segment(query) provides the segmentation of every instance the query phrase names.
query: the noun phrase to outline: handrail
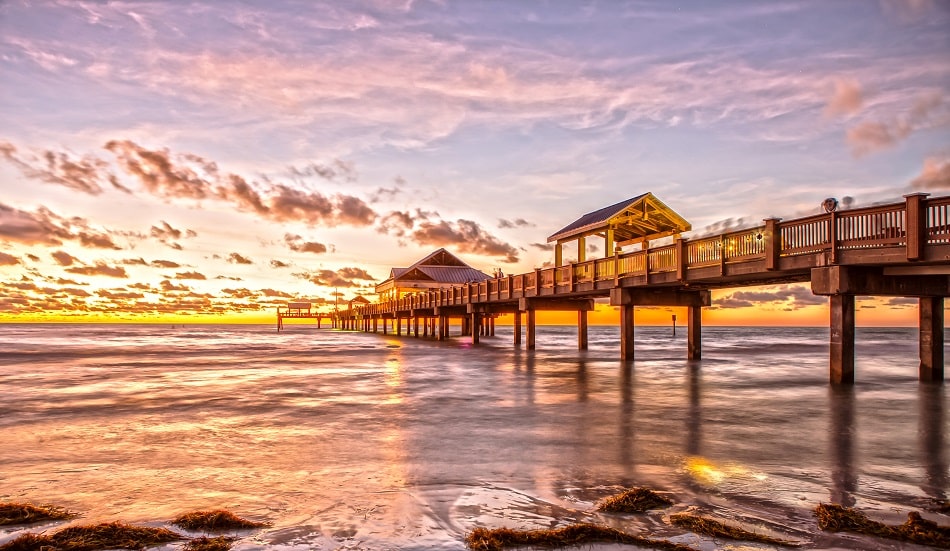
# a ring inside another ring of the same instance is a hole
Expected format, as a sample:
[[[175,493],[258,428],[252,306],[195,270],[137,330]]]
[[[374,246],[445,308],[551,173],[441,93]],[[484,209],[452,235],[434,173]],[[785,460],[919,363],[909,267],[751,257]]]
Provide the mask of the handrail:
[[[719,266],[724,270],[726,265],[761,260],[770,254],[785,258],[818,253],[830,253],[830,263],[835,263],[839,251],[874,248],[914,247],[909,231],[929,245],[950,245],[950,196],[928,199],[919,195],[907,196],[906,202],[872,206],[815,215],[784,221],[767,221],[770,225],[726,232],[719,235],[679,241],[675,244],[535,271],[420,293],[388,302],[354,307],[333,315],[378,314],[402,310],[464,305],[474,301],[511,300],[516,297],[527,297],[563,292],[563,287],[607,281],[620,278],[645,277],[655,274],[675,272],[681,279],[688,270]],[[909,220],[919,221],[920,228],[908,228]],[[912,204],[915,212],[907,213]],[[289,317],[278,309],[278,314]]]

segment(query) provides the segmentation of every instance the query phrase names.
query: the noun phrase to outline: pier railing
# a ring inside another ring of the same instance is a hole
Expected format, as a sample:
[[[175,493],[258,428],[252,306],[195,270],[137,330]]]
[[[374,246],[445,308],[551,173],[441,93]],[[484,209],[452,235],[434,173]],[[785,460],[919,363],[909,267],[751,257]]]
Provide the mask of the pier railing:
[[[926,245],[950,245],[950,196],[928,199],[926,194],[907,195],[904,202],[827,213],[785,221],[770,219],[763,225],[695,239],[677,239],[674,244],[561,266],[539,269],[527,273],[496,278],[450,288],[422,292],[384,303],[365,305],[340,314],[362,316],[438,307],[509,300],[545,294],[573,294],[576,286],[640,277],[646,285],[654,275],[675,273],[677,279],[686,281],[689,271],[719,266],[720,277],[731,265],[765,261],[765,271],[779,271],[780,259],[820,254],[827,255],[827,262],[834,264],[845,251],[864,251],[873,256],[888,250],[905,249],[907,261],[923,260]]]

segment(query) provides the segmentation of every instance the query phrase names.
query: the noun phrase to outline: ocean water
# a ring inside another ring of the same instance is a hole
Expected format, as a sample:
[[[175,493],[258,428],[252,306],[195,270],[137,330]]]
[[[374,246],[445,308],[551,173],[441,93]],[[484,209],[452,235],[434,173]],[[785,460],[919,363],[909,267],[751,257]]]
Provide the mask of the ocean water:
[[[749,529],[802,541],[805,549],[923,549],[918,546],[818,530],[812,511],[819,502],[852,505],[885,522],[900,523],[912,509],[945,525],[949,517],[934,510],[950,491],[946,386],[917,382],[917,329],[858,329],[856,385],[836,390],[827,383],[827,328],[704,328],[703,361],[687,362],[684,329],[673,338],[669,327],[637,327],[635,361],[619,361],[617,327],[590,327],[590,350],[577,351],[575,327],[539,327],[536,352],[513,348],[510,326],[474,346],[459,336],[445,342],[290,325],[281,334],[269,326],[56,325],[0,325],[0,500],[56,504],[81,513],[71,524],[118,520],[162,527],[179,513],[221,507],[272,526],[242,533],[235,550],[381,549],[465,549],[464,537],[473,527],[549,528],[576,521],[595,522],[688,544],[698,549],[770,549],[768,545],[727,542],[686,533],[663,520],[666,513],[688,510],[738,523]],[[597,513],[596,501],[633,485],[668,491],[677,504],[669,510],[634,516]],[[0,545],[23,532],[54,529],[62,524],[0,528]],[[582,550],[631,549],[609,545],[582,546]]]

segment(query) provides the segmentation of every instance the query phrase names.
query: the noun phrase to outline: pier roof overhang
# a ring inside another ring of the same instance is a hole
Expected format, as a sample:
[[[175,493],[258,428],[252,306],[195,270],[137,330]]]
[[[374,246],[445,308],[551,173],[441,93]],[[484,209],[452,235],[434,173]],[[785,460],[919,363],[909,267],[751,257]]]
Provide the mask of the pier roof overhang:
[[[434,287],[442,285],[455,285],[473,282],[478,282],[490,279],[489,275],[470,266],[443,248],[440,248],[407,268],[392,268],[389,278],[377,285],[376,289],[379,293],[395,288],[421,288]]]
[[[692,225],[652,194],[648,192],[604,208],[586,214],[547,238],[547,242],[564,242],[579,239],[593,235],[604,237],[612,236],[612,241],[621,246],[629,245],[682,233],[690,230]]]

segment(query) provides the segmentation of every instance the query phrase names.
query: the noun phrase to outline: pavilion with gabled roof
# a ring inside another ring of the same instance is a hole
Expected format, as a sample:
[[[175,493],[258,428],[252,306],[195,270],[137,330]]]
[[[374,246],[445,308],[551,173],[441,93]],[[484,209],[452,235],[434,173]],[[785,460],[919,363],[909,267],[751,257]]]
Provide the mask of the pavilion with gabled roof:
[[[444,248],[440,248],[407,268],[392,268],[389,278],[376,286],[376,291],[381,301],[395,299],[411,293],[415,293],[465,284],[481,282],[492,277],[470,266]]]
[[[649,192],[637,196],[586,214],[547,238],[548,243],[555,242],[555,266],[562,265],[562,244],[576,240],[578,244],[578,262],[586,261],[586,238],[593,236],[604,238],[605,257],[609,256],[622,247],[640,243],[645,250],[650,241],[670,236],[676,236],[691,229],[691,224]]]

